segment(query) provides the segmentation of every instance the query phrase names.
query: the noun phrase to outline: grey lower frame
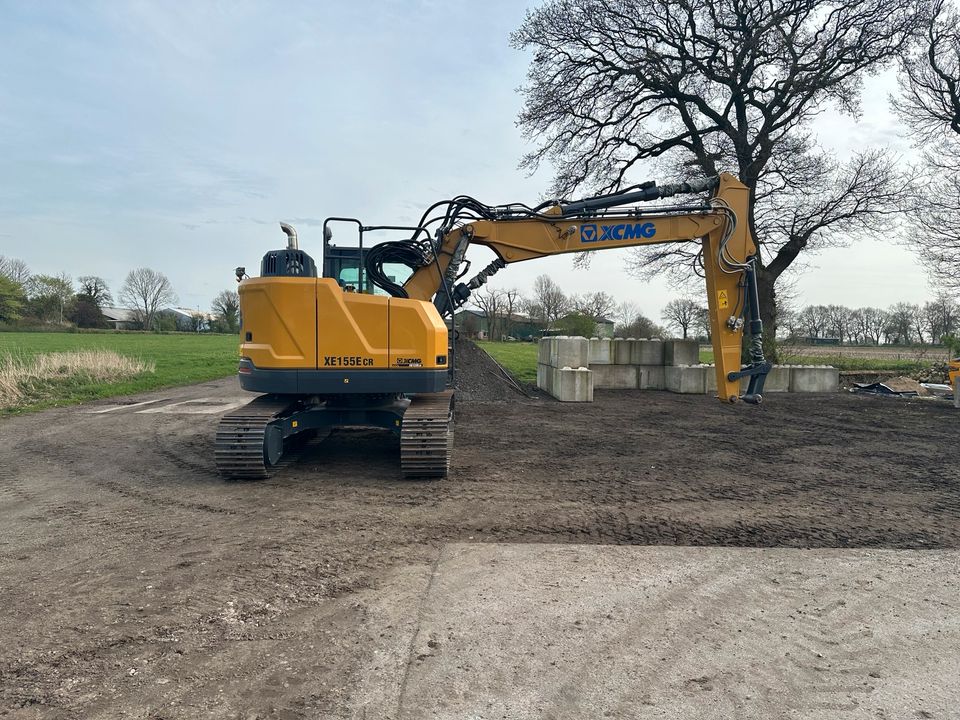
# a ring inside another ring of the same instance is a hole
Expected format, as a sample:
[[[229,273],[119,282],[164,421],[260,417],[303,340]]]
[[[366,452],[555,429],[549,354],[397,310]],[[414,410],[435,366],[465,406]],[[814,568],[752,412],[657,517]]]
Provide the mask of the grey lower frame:
[[[406,369],[400,368],[388,370],[376,369],[358,370],[267,369],[257,368],[247,357],[240,360],[239,378],[241,387],[246,391],[286,395],[308,395],[396,393],[423,393],[440,392],[446,389],[448,373],[446,369]]]

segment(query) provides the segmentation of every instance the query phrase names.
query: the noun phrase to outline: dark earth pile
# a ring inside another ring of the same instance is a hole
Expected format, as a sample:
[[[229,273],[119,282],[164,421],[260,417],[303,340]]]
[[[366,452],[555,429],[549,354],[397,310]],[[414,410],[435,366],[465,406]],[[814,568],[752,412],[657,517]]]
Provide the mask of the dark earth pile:
[[[459,338],[456,342],[454,354],[455,369],[453,386],[458,400],[465,400],[478,402],[495,401],[514,401],[525,397],[514,385],[515,381],[494,361],[492,357],[470,340]]]

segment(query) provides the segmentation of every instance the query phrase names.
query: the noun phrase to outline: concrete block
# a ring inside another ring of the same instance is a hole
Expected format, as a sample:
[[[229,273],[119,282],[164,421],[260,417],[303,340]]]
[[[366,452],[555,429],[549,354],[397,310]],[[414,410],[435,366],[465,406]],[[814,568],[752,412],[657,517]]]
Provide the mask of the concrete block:
[[[790,389],[791,375],[792,370],[789,366],[775,365],[768,374],[764,386],[764,393],[777,392],[788,392]]]
[[[608,365],[613,363],[612,350],[612,341],[608,338],[591,338],[589,341],[589,364],[592,370],[592,365]]]
[[[562,402],[593,402],[593,377],[591,371],[585,367],[573,368],[566,367],[555,370],[553,396]]]
[[[631,364],[631,346],[633,339],[614,338],[611,343],[611,357],[614,364],[621,365],[627,365]]]
[[[637,366],[638,374],[638,388],[642,390],[662,390],[666,389],[665,378],[665,368],[661,365],[641,365]]]
[[[701,366],[704,368],[704,392],[709,395],[716,395],[718,391],[716,373],[716,366],[712,364],[706,364]]]
[[[683,394],[704,394],[706,387],[706,366],[696,365],[694,366],[668,366],[664,368],[666,389],[672,392]]]
[[[551,358],[551,365],[557,368],[569,367],[574,368],[587,367],[589,363],[589,341],[583,337],[556,337],[556,352]]]
[[[554,367],[556,366],[556,361],[558,350],[558,342],[559,338],[556,336],[546,338],[547,344],[547,351],[544,363]]]
[[[781,365],[775,365],[769,372],[765,381],[763,392],[765,394],[775,392],[788,392],[790,388],[791,366]],[[740,382],[740,390],[741,394],[747,391],[750,377],[743,377]]]
[[[659,339],[647,339],[645,338],[632,341],[631,346],[631,364],[636,365],[664,365],[664,343]]]
[[[790,371],[790,392],[837,392],[839,388],[839,369],[828,366],[793,366]]]
[[[672,339],[664,341],[664,359],[663,364],[667,366],[689,366],[699,364],[699,342],[695,340],[682,340]]]
[[[542,390],[552,395],[553,385],[554,368],[550,365],[546,364],[538,363],[537,370],[537,387]]]
[[[546,337],[540,339],[538,345],[538,364],[551,365],[551,342],[552,338]]]
[[[638,389],[638,367],[630,365],[607,365],[601,364],[597,365],[591,364],[590,369],[593,374],[593,389]]]

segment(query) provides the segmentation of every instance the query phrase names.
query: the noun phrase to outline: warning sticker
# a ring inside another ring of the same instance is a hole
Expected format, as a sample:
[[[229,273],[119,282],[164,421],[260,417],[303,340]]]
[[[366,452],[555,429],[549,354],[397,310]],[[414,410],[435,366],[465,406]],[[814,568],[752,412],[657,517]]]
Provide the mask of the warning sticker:
[[[729,304],[728,299],[728,292],[725,290],[718,290],[718,304],[719,308],[723,309],[728,308]]]

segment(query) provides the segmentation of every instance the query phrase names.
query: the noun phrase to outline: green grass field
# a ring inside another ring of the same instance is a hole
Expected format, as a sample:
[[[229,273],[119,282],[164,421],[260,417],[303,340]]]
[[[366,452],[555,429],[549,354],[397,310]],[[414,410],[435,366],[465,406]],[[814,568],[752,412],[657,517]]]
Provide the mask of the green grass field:
[[[784,350],[783,362],[787,364],[808,365],[831,365],[841,370],[865,371],[884,370],[892,370],[908,373],[919,369],[930,363],[912,359],[876,358],[849,356],[810,356],[789,354],[789,350]],[[530,383],[536,382],[537,348],[536,343],[478,341],[479,345],[518,379]],[[700,350],[700,363],[713,363],[713,352],[708,350]]]
[[[505,368],[520,382],[536,383],[536,378],[538,347],[536,343],[520,342],[503,342],[480,341],[476,343]]]
[[[45,353],[85,350],[111,350],[123,355],[155,363],[156,371],[118,382],[94,383],[80,380],[54,381],[32,395],[30,402],[0,411],[1,415],[73,404],[105,397],[124,395],[225,377],[236,372],[239,338],[232,335],[209,335],[175,334],[162,335],[131,333],[36,333],[2,332],[0,336],[0,370],[10,356],[22,359]]]

